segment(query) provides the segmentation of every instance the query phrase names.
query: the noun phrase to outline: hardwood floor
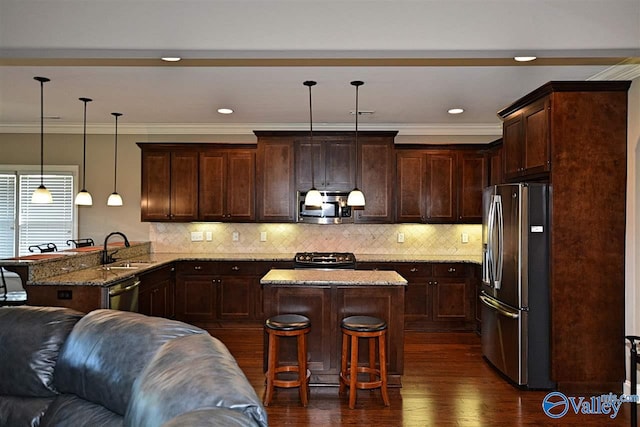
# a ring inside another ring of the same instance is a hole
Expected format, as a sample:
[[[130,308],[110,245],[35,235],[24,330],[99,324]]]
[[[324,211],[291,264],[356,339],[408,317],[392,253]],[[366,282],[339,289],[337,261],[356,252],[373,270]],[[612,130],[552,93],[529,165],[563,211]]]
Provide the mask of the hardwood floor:
[[[563,417],[555,420],[548,417],[542,410],[542,401],[548,391],[521,391],[506,382],[482,359],[479,337],[473,333],[427,333],[406,331],[405,336],[405,369],[402,388],[389,388],[390,407],[383,406],[379,391],[358,391],[356,408],[350,411],[346,398],[339,398],[337,387],[311,387],[310,401],[307,408],[300,407],[297,389],[278,389],[271,404],[267,409],[271,426],[471,426],[628,426],[630,418],[630,403],[623,404],[616,418],[612,419],[607,415],[577,415],[571,410]],[[263,331],[259,329],[211,329],[211,334],[222,340],[234,355],[259,396],[264,397],[264,375],[262,369],[263,352],[262,347]]]

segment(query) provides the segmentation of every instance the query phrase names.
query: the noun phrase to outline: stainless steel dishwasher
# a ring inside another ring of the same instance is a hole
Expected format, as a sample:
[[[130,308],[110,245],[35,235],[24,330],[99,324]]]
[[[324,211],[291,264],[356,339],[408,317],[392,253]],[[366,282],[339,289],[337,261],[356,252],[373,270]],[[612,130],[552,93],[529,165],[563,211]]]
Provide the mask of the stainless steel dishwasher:
[[[140,281],[137,276],[134,276],[110,286],[105,290],[107,294],[105,300],[108,301],[108,308],[118,310],[136,312],[138,311],[138,301]]]

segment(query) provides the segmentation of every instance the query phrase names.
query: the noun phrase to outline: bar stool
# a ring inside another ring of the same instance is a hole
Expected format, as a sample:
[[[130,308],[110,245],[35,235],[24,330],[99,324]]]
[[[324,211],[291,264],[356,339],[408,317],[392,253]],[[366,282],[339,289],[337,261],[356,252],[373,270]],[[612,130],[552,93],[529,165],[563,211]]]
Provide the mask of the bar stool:
[[[343,396],[347,385],[349,389],[349,409],[355,408],[357,389],[371,389],[380,388],[384,405],[390,406],[387,390],[386,347],[385,341],[387,325],[384,320],[369,316],[353,316],[342,319],[341,328],[343,334],[339,393]],[[368,338],[369,350],[369,366],[358,366],[358,343],[360,338]],[[369,374],[369,381],[358,381],[358,373]],[[376,342],[378,342],[379,368],[376,368],[375,358]],[[349,350],[349,340],[350,342],[350,353]]]
[[[282,314],[267,319],[265,323],[265,330],[268,335],[268,356],[266,378],[267,382],[264,402],[265,406],[270,405],[275,387],[288,388],[299,387],[299,392],[301,403],[305,408],[308,403],[308,387],[310,372],[307,368],[307,347],[306,334],[310,331],[311,325],[310,319],[304,316],[295,314]],[[279,365],[279,341],[280,337],[297,337],[297,365]],[[297,379],[291,380],[278,379],[278,374],[284,372],[298,372]]]

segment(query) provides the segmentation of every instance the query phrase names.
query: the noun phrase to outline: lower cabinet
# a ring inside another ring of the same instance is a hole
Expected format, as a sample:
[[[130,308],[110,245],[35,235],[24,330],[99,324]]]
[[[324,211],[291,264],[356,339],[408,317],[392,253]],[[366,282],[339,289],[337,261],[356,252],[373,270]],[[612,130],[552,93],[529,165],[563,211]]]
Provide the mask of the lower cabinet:
[[[477,278],[476,269],[473,264],[465,263],[443,263],[409,262],[407,263],[358,263],[358,269],[380,269],[395,270],[408,281],[405,294],[404,326],[406,330],[435,331],[473,331],[477,329],[476,316],[476,286]]]
[[[169,318],[174,318],[175,314],[174,309],[174,303],[175,271],[173,263],[152,271],[144,273],[138,276],[140,281],[139,290],[139,312],[146,315]]]
[[[238,322],[243,323],[260,323],[264,321],[263,294],[259,279],[272,268],[292,268],[291,262],[218,261],[183,261],[176,264],[175,311],[176,319],[187,322],[204,323]]]

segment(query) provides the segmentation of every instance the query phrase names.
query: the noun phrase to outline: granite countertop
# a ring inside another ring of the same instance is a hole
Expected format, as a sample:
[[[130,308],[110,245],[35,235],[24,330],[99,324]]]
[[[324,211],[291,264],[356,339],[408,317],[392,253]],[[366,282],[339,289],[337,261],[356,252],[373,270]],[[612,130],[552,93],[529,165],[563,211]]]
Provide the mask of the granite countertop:
[[[120,260],[113,265],[117,266],[121,262],[138,262],[135,269],[109,269],[94,263],[86,265],[88,254],[98,255],[99,248],[66,251],[49,254],[36,254],[18,258],[0,260],[0,265],[28,265],[32,269],[43,271],[52,271],[55,262],[59,263],[69,260],[58,271],[29,280],[29,285],[45,285],[68,286],[74,285],[95,286],[108,286],[125,279],[160,267],[168,263],[178,261],[293,261],[295,253],[144,253],[150,243],[138,244],[136,255]],[[356,254],[357,261],[364,262],[430,262],[481,263],[481,257],[469,255],[412,255],[390,254]],[[394,284],[405,279],[398,275],[385,277],[382,271],[376,272],[375,278],[365,276],[372,273],[365,270],[340,270],[342,284],[346,277],[354,281],[349,284],[354,284],[375,281],[380,284]],[[297,270],[304,276],[305,284],[317,284],[317,276],[312,277],[313,272],[319,270]],[[109,249],[123,249],[119,244],[109,245]],[[320,270],[326,278],[327,270]]]
[[[314,269],[304,269],[300,270],[286,269],[272,269],[266,275],[261,278],[260,283],[264,285],[348,285],[371,286],[402,286],[407,284],[407,280],[394,271],[358,270],[346,270],[336,269],[332,270]]]

